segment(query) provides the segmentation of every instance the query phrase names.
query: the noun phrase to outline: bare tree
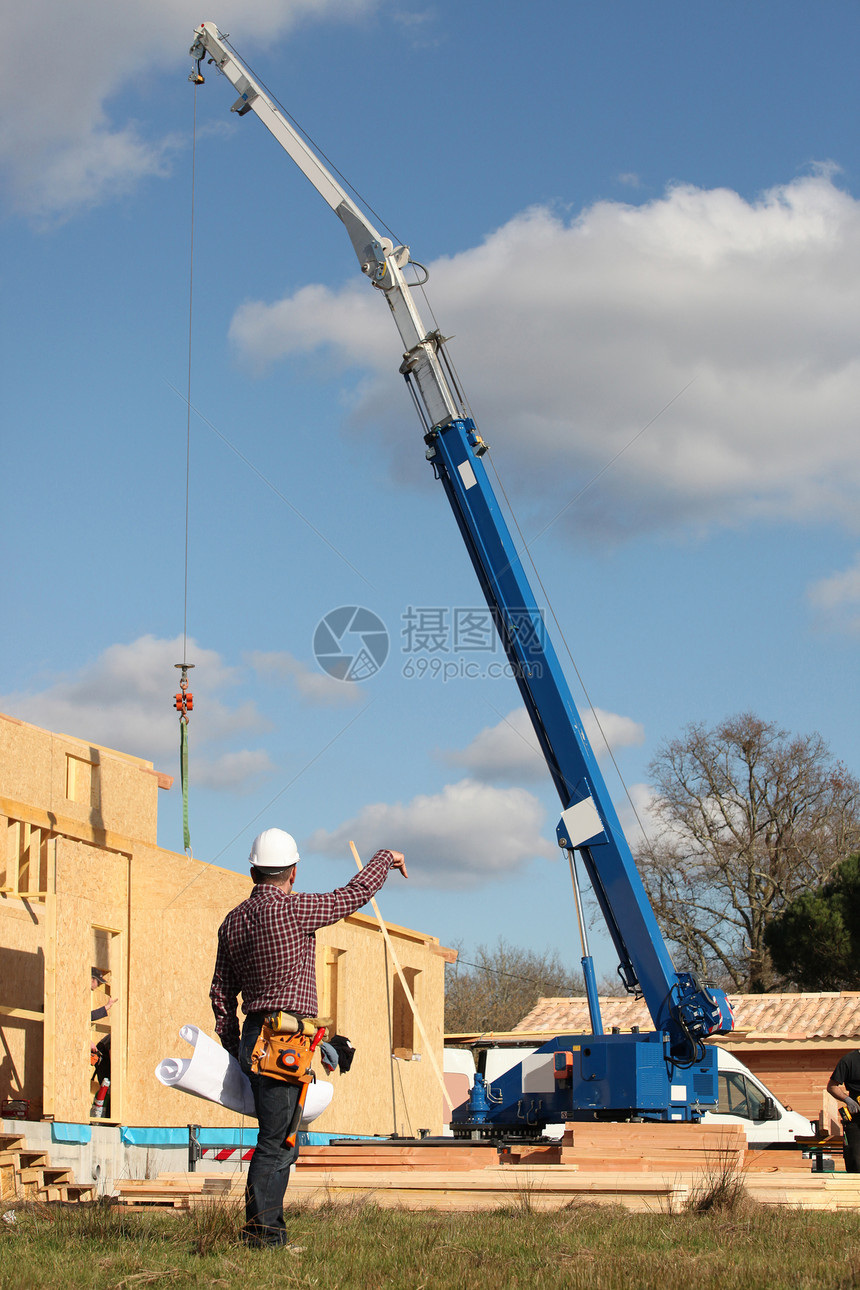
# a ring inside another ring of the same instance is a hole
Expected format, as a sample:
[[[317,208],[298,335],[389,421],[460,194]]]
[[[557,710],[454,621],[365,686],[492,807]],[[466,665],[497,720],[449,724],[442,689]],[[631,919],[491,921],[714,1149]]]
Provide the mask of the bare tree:
[[[445,1030],[449,1033],[504,1031],[512,1029],[534,1006],[541,997],[564,997],[585,992],[581,974],[566,969],[557,952],[540,952],[514,947],[501,938],[494,946],[480,945],[471,957],[474,962],[464,962],[465,954],[446,970],[445,1011]]]
[[[741,714],[711,728],[691,723],[681,737],[662,746],[648,769],[657,796],[653,808],[658,828],[655,840],[639,847],[636,860],[663,931],[679,952],[677,964],[729,989],[766,991],[775,981],[763,934],[768,921],[801,892],[821,884],[860,844],[860,784],[831,754],[821,735],[795,736],[750,714]]]

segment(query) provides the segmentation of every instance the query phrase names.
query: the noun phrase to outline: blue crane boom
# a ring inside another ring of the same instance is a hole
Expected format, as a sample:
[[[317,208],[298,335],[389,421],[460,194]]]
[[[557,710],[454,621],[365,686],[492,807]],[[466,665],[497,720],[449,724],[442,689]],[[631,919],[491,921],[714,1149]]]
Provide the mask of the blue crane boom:
[[[643,996],[655,1027],[649,1034],[603,1035],[593,967],[583,938],[583,958],[592,1027],[590,1036],[559,1036],[539,1051],[544,1061],[510,1073],[493,1093],[489,1110],[460,1107],[460,1126],[501,1124],[524,1133],[551,1120],[634,1113],[656,1119],[696,1119],[716,1101],[716,1051],[701,1044],[706,1036],[731,1030],[733,1016],[724,992],[675,970],[522,563],[484,466],[485,444],[462,399],[439,331],[426,329],[403,271],[410,260],[409,249],[382,236],[290,123],[213,23],[205,22],[194,32],[192,81],[202,82],[201,65],[206,57],[233,84],[239,96],[231,109],[243,115],[253,110],[345,224],[363,272],[385,296],[405,349],[401,367],[422,422],[427,456],[446,493],[494,620],[562,805],[557,840],[569,857],[576,890],[575,854],[579,854],[619,958],[619,973],[627,991]]]

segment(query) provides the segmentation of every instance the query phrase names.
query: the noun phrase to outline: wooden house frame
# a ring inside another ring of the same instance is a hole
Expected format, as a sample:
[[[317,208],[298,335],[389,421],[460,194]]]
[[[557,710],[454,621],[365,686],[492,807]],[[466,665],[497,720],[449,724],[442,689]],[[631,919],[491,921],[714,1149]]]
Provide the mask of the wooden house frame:
[[[249,895],[250,877],[157,847],[157,797],[173,782],[144,760],[0,715],[0,1098],[27,1102],[30,1117],[80,1124],[90,1121],[93,1092],[90,1082],[89,1051],[92,1038],[111,1033],[111,1122],[134,1126],[244,1126],[243,1117],[158,1084],[153,1071],[162,1057],[191,1055],[177,1032],[187,1022],[213,1033],[209,988],[219,925],[227,911]],[[358,1049],[351,1072],[331,1076],[337,1087],[331,1106],[314,1125],[322,1131],[355,1134],[441,1132],[443,1097],[410,1016],[375,917],[358,913],[317,934],[317,970],[321,1015],[331,1016]],[[423,932],[388,926],[440,1067],[443,1044],[444,967],[455,955]],[[91,990],[91,967],[105,971],[116,1004],[102,1022],[91,1022],[91,1010],[105,1003],[105,992]],[[343,873],[332,881],[317,875],[320,888],[346,882],[354,871],[345,856]]]

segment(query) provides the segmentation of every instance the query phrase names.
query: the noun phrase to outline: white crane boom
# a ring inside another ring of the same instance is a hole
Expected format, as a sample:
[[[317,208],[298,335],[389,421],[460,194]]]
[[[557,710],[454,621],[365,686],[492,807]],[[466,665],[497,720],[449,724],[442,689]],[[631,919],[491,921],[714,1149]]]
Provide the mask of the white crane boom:
[[[428,429],[462,416],[464,412],[440,363],[442,338],[424,325],[403,270],[409,259],[409,247],[395,247],[390,239],[382,236],[300,135],[229,45],[214,23],[204,22],[196,30],[190,53],[197,65],[189,79],[201,83],[200,64],[205,57],[229,80],[240,96],[230,109],[241,115],[253,111],[345,225],[363,271],[385,295],[404,346],[404,363],[400,371],[412,377],[424,407]]]

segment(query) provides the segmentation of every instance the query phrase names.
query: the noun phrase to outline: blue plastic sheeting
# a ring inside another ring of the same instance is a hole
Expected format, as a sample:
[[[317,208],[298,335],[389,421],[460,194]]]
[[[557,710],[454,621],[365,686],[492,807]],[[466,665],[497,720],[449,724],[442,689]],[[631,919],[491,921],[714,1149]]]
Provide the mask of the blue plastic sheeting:
[[[92,1134],[91,1126],[80,1124],[53,1122],[51,1129],[52,1141],[58,1143],[87,1144],[91,1142]]]
[[[121,1131],[121,1140],[124,1145],[153,1146],[188,1146],[188,1127],[136,1127],[122,1126]],[[251,1148],[256,1145],[257,1128],[210,1128],[200,1127],[197,1135],[199,1143],[204,1146],[230,1146]]]
[[[121,1140],[124,1145],[153,1146],[188,1146],[188,1127],[134,1127],[122,1126],[121,1131]],[[200,1127],[197,1135],[199,1143],[203,1146],[234,1147],[250,1148],[256,1146],[257,1128],[210,1128]],[[299,1146],[328,1145],[331,1141],[346,1137],[357,1140],[379,1140],[377,1135],[353,1135],[346,1133],[324,1133],[303,1131],[298,1134]],[[79,1127],[89,1134],[87,1126],[55,1126],[75,1129]],[[76,1141],[89,1141],[89,1136],[85,1139],[64,1139]]]
[[[255,1127],[238,1129],[201,1128],[198,1132],[198,1141],[204,1146],[232,1146],[249,1148],[256,1146],[258,1131]]]
[[[188,1128],[160,1128],[132,1127],[122,1126],[120,1131],[121,1141],[124,1145],[162,1146],[175,1145],[187,1145],[188,1139]]]

